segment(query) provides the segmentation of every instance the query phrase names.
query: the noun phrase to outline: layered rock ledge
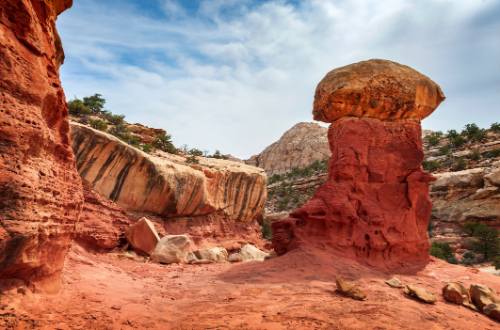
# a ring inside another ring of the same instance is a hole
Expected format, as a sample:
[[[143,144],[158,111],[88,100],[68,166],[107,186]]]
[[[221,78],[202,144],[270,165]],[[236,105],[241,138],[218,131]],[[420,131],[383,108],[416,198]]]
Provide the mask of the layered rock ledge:
[[[187,164],[184,157],[169,154],[151,155],[130,146],[111,135],[73,122],[71,128],[73,147],[77,160],[78,171],[86,184],[101,195],[113,201],[127,211],[153,214],[170,220],[169,228],[180,227],[176,222],[191,222],[206,226],[208,222],[223,220],[235,223],[253,223],[261,217],[266,199],[266,175],[262,169],[232,161],[199,157],[199,164]]]
[[[342,254],[382,269],[395,269],[425,263],[428,259],[429,241],[427,231],[432,206],[429,196],[429,183],[434,178],[422,170],[423,153],[420,120],[430,114],[444,98],[439,86],[411,68],[392,62],[381,60],[371,60],[350,65],[330,72],[319,84],[316,93],[313,112],[316,119],[332,123],[329,129],[328,138],[332,154],[327,181],[304,206],[292,212],[287,219],[273,223],[273,245],[278,255],[307,244],[323,249],[329,247]]]
[[[54,0],[17,0],[13,1],[2,1],[0,8],[0,217],[0,280],[16,279],[28,284],[46,284],[46,289],[56,289],[58,276],[61,270],[82,205],[83,198],[81,182],[77,172],[69,140],[69,124],[65,98],[59,78],[59,68],[65,57],[55,25],[57,15],[71,6],[72,1]]]

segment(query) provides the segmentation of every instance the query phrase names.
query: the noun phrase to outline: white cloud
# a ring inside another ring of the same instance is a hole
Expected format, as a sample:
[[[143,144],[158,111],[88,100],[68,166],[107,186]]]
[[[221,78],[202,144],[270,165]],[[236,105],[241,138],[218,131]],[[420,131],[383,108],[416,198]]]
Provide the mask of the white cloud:
[[[387,0],[343,1],[317,0],[305,1],[296,7],[284,1],[271,1],[255,6],[249,1],[203,1],[195,15],[189,14],[175,1],[163,1],[161,8],[175,19],[157,19],[142,15],[131,5],[115,6],[94,0],[75,2],[75,8],[62,16],[59,25],[67,55],[67,63],[62,70],[63,82],[68,96],[82,96],[98,92],[108,99],[110,110],[127,115],[129,120],[167,129],[178,145],[185,144],[213,151],[217,149],[244,157],[260,151],[298,121],[309,121],[315,85],[330,69],[368,58],[388,58],[414,67],[442,85],[448,99],[423,125],[435,129],[459,128],[469,121],[484,125],[500,120],[498,105],[500,100],[500,45],[497,41],[500,34],[500,2],[495,0],[473,1],[428,0],[420,1]],[[496,21],[481,16],[498,14]]]

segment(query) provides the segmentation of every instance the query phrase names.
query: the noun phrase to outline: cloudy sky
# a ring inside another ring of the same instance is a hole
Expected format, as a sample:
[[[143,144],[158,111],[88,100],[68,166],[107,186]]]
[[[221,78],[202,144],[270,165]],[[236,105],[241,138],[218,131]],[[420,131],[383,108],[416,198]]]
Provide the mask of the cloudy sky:
[[[107,108],[115,113],[125,114],[129,122],[137,122],[168,130],[177,146],[185,144],[212,152],[216,149],[244,158],[256,153],[275,140],[286,130],[299,121],[310,121],[314,87],[328,71],[336,67],[371,58],[385,58],[409,65],[429,76],[443,87],[447,99],[432,116],[423,122],[424,128],[438,130],[459,129],[467,123],[475,122],[484,127],[495,121],[500,121],[500,0],[303,0],[258,1],[254,0],[75,0],[73,8],[60,16],[58,24],[66,52],[66,61],[61,72],[68,99],[100,93],[108,100]]]

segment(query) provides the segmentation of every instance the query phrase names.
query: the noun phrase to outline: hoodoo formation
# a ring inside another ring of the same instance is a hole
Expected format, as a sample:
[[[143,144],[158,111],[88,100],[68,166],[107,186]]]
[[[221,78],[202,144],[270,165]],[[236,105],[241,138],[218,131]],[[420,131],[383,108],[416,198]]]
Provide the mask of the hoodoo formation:
[[[69,127],[65,97],[59,79],[59,68],[65,56],[55,26],[56,16],[71,6],[72,0],[22,0],[16,1],[2,1],[0,8],[0,97],[2,104],[0,111],[0,280],[15,279],[30,283],[44,283],[47,290],[57,283],[50,280],[57,277],[62,268],[83,200],[81,182],[75,167],[69,139]]]
[[[315,119],[331,123],[328,134],[332,156],[330,160],[328,180],[305,205],[291,213],[287,219],[273,223],[273,245],[278,255],[307,244],[322,248],[329,247],[367,264],[383,269],[399,269],[408,265],[424,264],[428,259],[429,242],[427,232],[431,209],[428,186],[434,177],[422,170],[423,153],[420,121],[431,113],[444,98],[441,88],[427,77],[406,66],[383,60],[370,60],[346,66],[332,71],[319,83],[316,91],[313,111]]]

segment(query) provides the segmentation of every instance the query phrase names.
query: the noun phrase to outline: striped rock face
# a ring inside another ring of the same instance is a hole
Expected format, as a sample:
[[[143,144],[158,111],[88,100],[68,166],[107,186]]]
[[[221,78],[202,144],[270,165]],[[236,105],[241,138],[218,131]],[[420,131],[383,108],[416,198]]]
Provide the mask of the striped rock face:
[[[44,284],[47,289],[56,289],[58,276],[61,270],[83,202],[81,182],[77,172],[69,140],[69,124],[65,98],[59,78],[59,68],[64,58],[61,42],[55,27],[55,21],[58,14],[72,5],[71,1],[55,0],[8,0],[0,3],[0,239],[0,279],[17,279],[29,284]]]
[[[173,155],[162,157],[150,155],[128,145],[113,136],[76,123],[72,123],[71,131],[78,170],[82,178],[97,192],[115,202],[126,210],[149,213],[168,218],[214,216],[241,223],[252,222],[261,216],[266,198],[266,176],[263,170],[240,163],[225,160],[200,158],[200,164],[189,166],[182,157]]]

